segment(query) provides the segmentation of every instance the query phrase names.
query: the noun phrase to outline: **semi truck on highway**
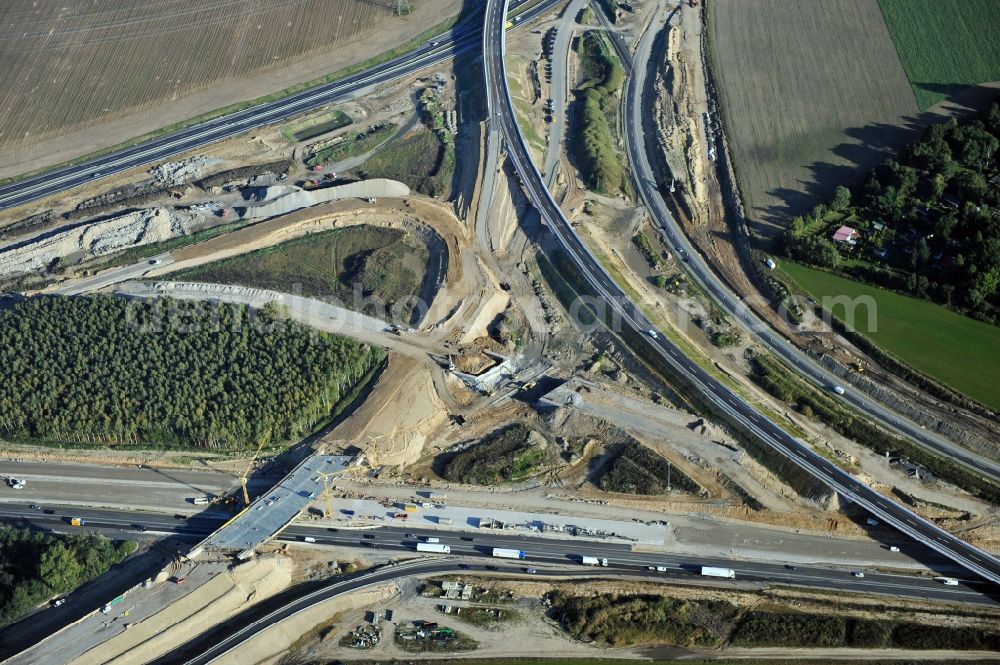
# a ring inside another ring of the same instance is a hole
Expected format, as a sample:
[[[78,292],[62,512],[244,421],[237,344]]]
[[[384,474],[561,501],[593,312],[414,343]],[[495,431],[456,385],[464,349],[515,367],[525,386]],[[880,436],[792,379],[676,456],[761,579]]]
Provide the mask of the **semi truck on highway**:
[[[589,556],[581,556],[581,562],[583,565],[598,566],[608,566],[608,560],[605,558],[600,558]]]
[[[525,559],[525,552],[520,550],[500,548],[494,548],[492,552],[492,556],[500,558],[515,559]]]
[[[446,553],[450,553],[451,549],[449,545],[437,543],[425,543],[421,542],[416,545],[416,550],[419,552]]]
[[[731,569],[725,568],[702,566],[701,569],[701,575],[704,576],[714,577],[730,579],[735,579],[735,571]]]

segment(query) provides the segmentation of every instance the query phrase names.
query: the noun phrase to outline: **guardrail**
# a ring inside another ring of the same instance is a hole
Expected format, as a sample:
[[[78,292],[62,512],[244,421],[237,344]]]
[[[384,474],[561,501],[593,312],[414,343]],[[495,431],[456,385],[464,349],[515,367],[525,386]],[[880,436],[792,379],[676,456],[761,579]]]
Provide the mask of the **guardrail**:
[[[612,296],[593,273],[598,272],[610,284],[617,285],[589,252],[559,208],[530,155],[518,123],[506,78],[505,61],[505,35],[501,29],[497,45],[491,39],[491,20],[497,20],[497,10],[502,23],[506,14],[508,0],[487,0],[483,41],[486,84],[490,122],[499,118],[492,97],[498,85],[503,91],[504,110],[513,129],[506,139],[514,145],[509,154],[519,172],[524,175],[529,198],[592,287],[645,343],[672,366],[682,377],[706,397],[716,410],[770,447],[837,492],[904,533],[971,571],[1000,585],[1000,560],[968,544],[871,489],[863,495],[849,486],[860,482],[821,457],[775,423],[760,415],[741,398],[694,364],[687,367],[671,354],[685,357],[660,334],[654,339],[645,339],[645,332],[654,328],[622,293]],[[776,436],[755,421],[759,417],[771,426]],[[595,268],[587,266],[578,251],[592,260]],[[901,520],[889,511],[890,507],[904,516]],[[627,311],[621,302],[629,302],[634,311]],[[492,79],[494,66],[498,80]],[[498,62],[493,62],[492,55],[500,57]]]

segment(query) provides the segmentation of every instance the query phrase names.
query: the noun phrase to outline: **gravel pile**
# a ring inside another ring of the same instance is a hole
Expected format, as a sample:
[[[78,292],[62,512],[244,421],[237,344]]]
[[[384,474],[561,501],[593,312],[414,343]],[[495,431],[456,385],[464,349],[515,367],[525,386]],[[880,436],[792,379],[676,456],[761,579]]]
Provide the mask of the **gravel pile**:
[[[0,277],[43,270],[51,265],[55,260],[72,255],[93,258],[131,247],[163,241],[173,237],[188,234],[203,217],[188,211],[181,211],[168,208],[156,208],[133,212],[59,232],[51,236],[13,248],[0,250]]]

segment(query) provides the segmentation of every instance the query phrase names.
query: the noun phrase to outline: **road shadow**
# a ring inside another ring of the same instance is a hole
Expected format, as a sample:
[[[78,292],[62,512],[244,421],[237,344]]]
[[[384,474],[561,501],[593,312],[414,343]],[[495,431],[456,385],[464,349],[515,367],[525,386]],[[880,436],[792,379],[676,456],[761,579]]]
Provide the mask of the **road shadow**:
[[[759,210],[749,210],[748,220],[758,236],[767,239],[775,238],[795,216],[808,214],[815,205],[828,203],[838,185],[850,186],[860,185],[874,167],[920,137],[930,125],[947,121],[951,116],[961,121],[985,111],[1000,95],[1000,87],[993,84],[980,85],[917,83],[920,88],[948,95],[946,99],[927,110],[916,114],[902,116],[897,123],[876,122],[857,127],[844,128],[843,134],[849,139],[829,148],[829,152],[843,161],[836,163],[826,160],[817,160],[806,167],[809,177],[792,184],[770,190],[766,193],[776,201]]]
[[[0,635],[0,660],[6,659],[38,643],[64,627],[82,619],[108,602],[152,577],[176,560],[179,552],[188,550],[193,542],[200,540],[200,536],[189,536],[182,534],[173,534],[154,543],[146,550],[133,555],[122,562],[112,567],[104,574],[72,591],[66,597],[67,601],[63,606],[42,608],[23,617],[16,622],[5,627]],[[26,522],[15,526],[42,533],[54,533],[50,528],[30,525]],[[109,538],[121,538],[120,534],[115,535],[104,529]]]

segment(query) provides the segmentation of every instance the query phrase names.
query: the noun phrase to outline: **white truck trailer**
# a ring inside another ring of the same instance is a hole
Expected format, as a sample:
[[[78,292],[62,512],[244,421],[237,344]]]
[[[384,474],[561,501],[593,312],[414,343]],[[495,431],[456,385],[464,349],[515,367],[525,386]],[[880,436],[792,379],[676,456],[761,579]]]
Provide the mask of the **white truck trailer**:
[[[735,579],[735,572],[733,569],[716,567],[702,566],[701,569],[701,575],[704,576],[714,577],[730,579]]]
[[[598,566],[608,566],[608,560],[605,558],[600,558],[589,556],[581,556],[581,562],[583,565]]]
[[[525,552],[520,550],[500,548],[494,548],[492,552],[492,556],[500,558],[513,559],[525,559]]]
[[[416,551],[421,552],[444,553],[450,553],[451,549],[449,545],[437,543],[428,543],[422,542],[416,544]]]

